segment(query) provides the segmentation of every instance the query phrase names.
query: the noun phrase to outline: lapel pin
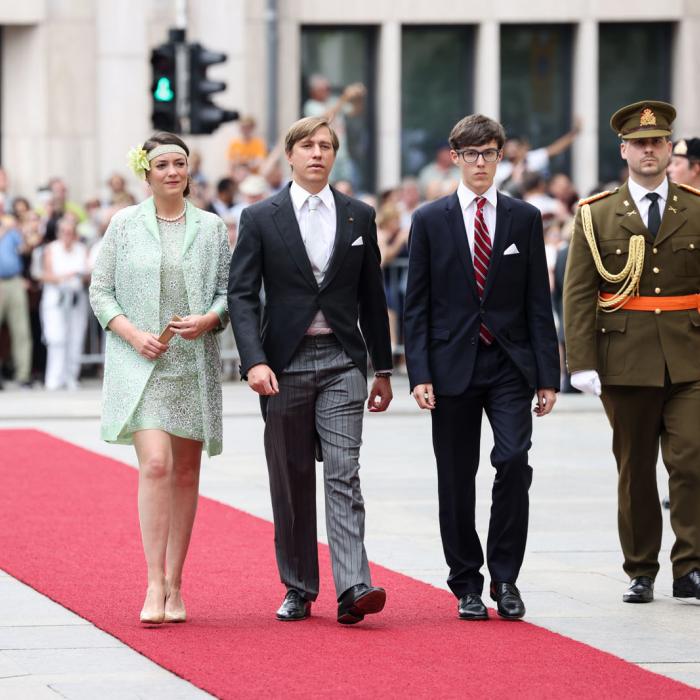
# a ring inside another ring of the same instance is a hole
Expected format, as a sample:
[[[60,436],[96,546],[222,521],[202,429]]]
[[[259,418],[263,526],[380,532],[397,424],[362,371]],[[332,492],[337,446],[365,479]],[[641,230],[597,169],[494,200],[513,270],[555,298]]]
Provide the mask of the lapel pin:
[[[669,205],[668,208],[668,209],[674,213],[677,213],[677,211],[674,207]]]
[[[629,207],[629,202],[628,200],[624,200],[623,204],[627,207]]]
[[[674,194],[673,197],[673,201],[676,202],[678,201],[678,199],[677,195]]]
[[[625,215],[629,216],[633,216],[636,212],[637,211],[630,211],[625,213],[627,214]]]

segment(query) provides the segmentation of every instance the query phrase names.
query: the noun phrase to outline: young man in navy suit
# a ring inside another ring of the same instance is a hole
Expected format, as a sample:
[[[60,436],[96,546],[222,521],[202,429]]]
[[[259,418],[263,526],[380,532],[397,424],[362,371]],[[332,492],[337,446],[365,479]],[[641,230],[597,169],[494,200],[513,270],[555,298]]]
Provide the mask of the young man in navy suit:
[[[497,603],[498,614],[505,619],[521,619],[526,611],[516,583],[524,555],[528,525],[528,492],[533,473],[528,461],[532,427],[531,404],[536,393],[535,415],[544,416],[553,409],[559,384],[559,356],[552,311],[540,213],[535,207],[497,192],[493,180],[506,136],[501,125],[482,115],[469,115],[456,124],[449,137],[452,160],[462,171],[458,192],[421,207],[414,215],[411,231],[408,282],[405,306],[405,341],[407,365],[412,394],[420,407],[431,412],[433,441],[438,473],[441,536],[449,571],[448,584],[458,599],[458,615],[465,620],[484,620],[489,617],[482,599],[484,557],[475,526],[475,475],[478,470],[482,414],[486,413],[495,437],[490,460],[496,471],[486,553],[491,582],[490,595]]]

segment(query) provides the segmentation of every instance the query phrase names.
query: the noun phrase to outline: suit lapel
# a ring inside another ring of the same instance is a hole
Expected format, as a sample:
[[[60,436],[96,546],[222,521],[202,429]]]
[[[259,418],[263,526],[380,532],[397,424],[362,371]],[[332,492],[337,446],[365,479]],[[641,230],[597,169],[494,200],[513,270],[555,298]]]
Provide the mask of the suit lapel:
[[[643,235],[649,244],[654,244],[654,238],[644,224],[642,218],[630,193],[627,183],[620,187],[616,212],[616,216],[620,218],[620,226],[633,235]]]
[[[327,287],[342,265],[343,260],[353,240],[354,218],[352,214],[351,200],[345,197],[331,188],[334,197],[336,209],[336,232],[334,244],[330,260],[321,284],[321,288]]]
[[[476,300],[478,297],[478,291],[476,285],[475,275],[465,226],[463,213],[462,213],[457,192],[447,198],[445,213],[447,220],[449,229],[452,234],[455,247],[460,265],[464,272],[467,284]]]
[[[509,200],[506,196],[497,193],[496,229],[493,236],[491,256],[484,291],[484,298],[487,297],[497,275],[500,264],[506,244],[510,237],[512,221],[511,208]]]
[[[686,207],[683,202],[683,198],[678,194],[683,192],[673,183],[669,182],[669,187],[666,206],[662,218],[660,227],[655,240],[655,244],[659,244],[665,240],[686,223],[687,219],[685,212]]]
[[[160,243],[160,238],[156,216],[156,211],[153,197],[148,197],[140,206],[142,219],[147,230],[154,238],[154,239]]]
[[[288,186],[272,199],[272,204],[275,208],[272,215],[279,234],[288,248],[291,257],[294,261],[305,279],[316,291],[318,287],[303,241],[289,192]]]

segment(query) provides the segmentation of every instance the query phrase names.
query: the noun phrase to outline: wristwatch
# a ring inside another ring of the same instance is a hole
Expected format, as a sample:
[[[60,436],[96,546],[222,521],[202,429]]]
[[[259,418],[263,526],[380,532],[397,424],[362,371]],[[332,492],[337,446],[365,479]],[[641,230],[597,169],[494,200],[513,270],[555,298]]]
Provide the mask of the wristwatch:
[[[390,378],[392,375],[392,371],[388,370],[386,371],[377,371],[374,376],[377,378]]]

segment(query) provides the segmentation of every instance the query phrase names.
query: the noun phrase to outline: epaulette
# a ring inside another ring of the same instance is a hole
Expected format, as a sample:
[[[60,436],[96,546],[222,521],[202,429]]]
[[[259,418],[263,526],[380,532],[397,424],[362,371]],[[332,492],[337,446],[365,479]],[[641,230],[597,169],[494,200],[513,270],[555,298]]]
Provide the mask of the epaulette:
[[[700,189],[698,189],[686,184],[682,184],[678,183],[678,187],[679,187],[697,196],[700,196]]]
[[[594,202],[609,196],[617,192],[617,188],[614,190],[609,190],[600,192],[593,195],[589,197],[579,200],[578,207]]]

